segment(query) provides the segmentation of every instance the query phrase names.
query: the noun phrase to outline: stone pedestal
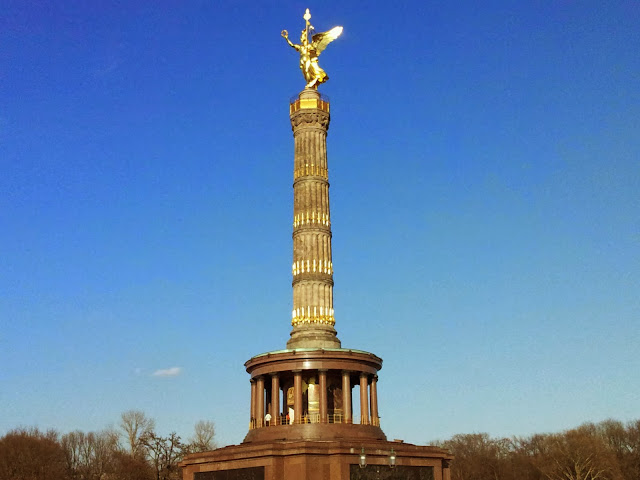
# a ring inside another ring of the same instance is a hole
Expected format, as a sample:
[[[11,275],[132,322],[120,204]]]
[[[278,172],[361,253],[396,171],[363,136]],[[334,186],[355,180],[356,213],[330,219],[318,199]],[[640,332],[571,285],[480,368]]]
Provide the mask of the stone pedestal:
[[[450,480],[449,462],[453,457],[446,451],[436,447],[412,445],[400,442],[335,440],[329,441],[295,441],[281,440],[231,446],[204,453],[188,455],[182,463],[184,480],[374,480],[406,480]],[[366,467],[360,468],[360,455],[363,450],[366,456]],[[392,449],[396,459],[396,466],[391,469],[390,458]]]
[[[336,329],[329,325],[315,325],[304,327],[294,327],[290,334],[290,338],[287,343],[287,349],[314,348],[324,349],[341,348],[341,343],[337,336]]]

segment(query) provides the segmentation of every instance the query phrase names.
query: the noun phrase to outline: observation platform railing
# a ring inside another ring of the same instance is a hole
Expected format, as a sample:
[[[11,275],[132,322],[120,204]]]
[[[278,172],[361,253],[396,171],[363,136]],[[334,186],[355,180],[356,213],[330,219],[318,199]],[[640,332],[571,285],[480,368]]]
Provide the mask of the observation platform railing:
[[[290,113],[291,114],[301,109],[313,108],[321,110],[329,113],[330,109],[330,105],[328,97],[320,93],[320,99],[312,98],[303,98],[301,99],[297,96],[290,98]]]
[[[259,426],[257,420],[254,419],[250,421],[249,429],[251,429],[274,426],[295,425],[304,424],[318,424],[322,423],[337,424],[351,424],[355,423],[351,419],[347,420],[343,414],[329,414],[327,417],[327,422],[322,422],[319,413],[304,414],[298,421],[282,415],[276,417],[272,417],[269,421],[263,420]],[[359,424],[371,425],[376,426],[380,426],[380,418],[366,418],[364,424],[361,417]]]

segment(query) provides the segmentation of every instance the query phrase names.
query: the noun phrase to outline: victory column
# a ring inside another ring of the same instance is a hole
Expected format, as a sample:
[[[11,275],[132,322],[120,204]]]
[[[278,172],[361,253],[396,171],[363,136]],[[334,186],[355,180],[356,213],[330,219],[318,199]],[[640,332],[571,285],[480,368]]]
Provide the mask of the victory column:
[[[400,441],[389,442],[380,427],[377,387],[378,374],[383,360],[370,352],[342,348],[334,328],[333,289],[333,273],[326,138],[330,120],[329,101],[316,90],[330,78],[318,63],[318,58],[328,44],[340,36],[343,28],[338,26],[322,33],[312,34],[311,16],[308,8],[303,17],[305,21],[299,44],[292,44],[285,29],[281,34],[300,55],[300,67],[307,86],[289,103],[289,113],[294,137],[293,280],[292,330],[286,348],[256,355],[244,364],[250,376],[249,430],[242,444],[224,447],[213,451],[187,455],[182,463],[184,480],[353,480],[382,479],[449,480],[451,455],[445,450],[435,447],[410,445]],[[354,411],[352,392],[356,388],[360,407]]]
[[[304,18],[306,23],[301,35],[300,44],[294,44],[289,40],[287,31],[283,30],[282,35],[291,47],[300,53],[300,68],[307,83],[305,89],[290,106],[290,117],[294,138],[294,162],[293,262],[292,266],[293,288],[292,332],[287,348],[305,347],[340,348],[340,342],[336,336],[333,303],[333,266],[331,254],[331,231],[329,205],[329,191],[326,138],[330,120],[329,102],[321,97],[317,90],[318,86],[328,80],[328,75],[318,64],[318,57],[330,42],[336,39],[342,33],[343,27],[336,27],[326,32],[314,34],[309,42],[309,32],[314,29],[310,22],[311,16],[307,8]]]

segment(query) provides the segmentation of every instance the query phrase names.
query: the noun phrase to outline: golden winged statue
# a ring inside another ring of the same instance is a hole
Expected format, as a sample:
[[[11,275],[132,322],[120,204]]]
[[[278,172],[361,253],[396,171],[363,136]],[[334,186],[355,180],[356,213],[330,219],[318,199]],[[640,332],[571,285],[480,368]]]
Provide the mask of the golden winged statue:
[[[305,30],[302,30],[300,44],[294,44],[289,40],[287,30],[283,30],[281,34],[290,46],[297,50],[300,54],[300,68],[307,83],[306,88],[310,88],[317,89],[318,85],[327,81],[329,77],[326,73],[318,64],[318,57],[327,46],[331,42],[340,36],[344,28],[340,26],[335,27],[328,31],[320,33],[313,34],[309,43],[309,31],[314,29],[309,20],[311,16],[308,8],[303,17],[306,22]]]

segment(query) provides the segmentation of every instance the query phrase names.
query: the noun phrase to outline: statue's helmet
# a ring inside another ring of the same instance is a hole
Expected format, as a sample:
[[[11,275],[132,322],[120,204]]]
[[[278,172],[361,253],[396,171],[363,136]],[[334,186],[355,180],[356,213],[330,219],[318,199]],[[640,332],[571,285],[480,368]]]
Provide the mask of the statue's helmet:
[[[305,28],[301,33],[301,42],[306,43],[308,42],[307,31]]]

